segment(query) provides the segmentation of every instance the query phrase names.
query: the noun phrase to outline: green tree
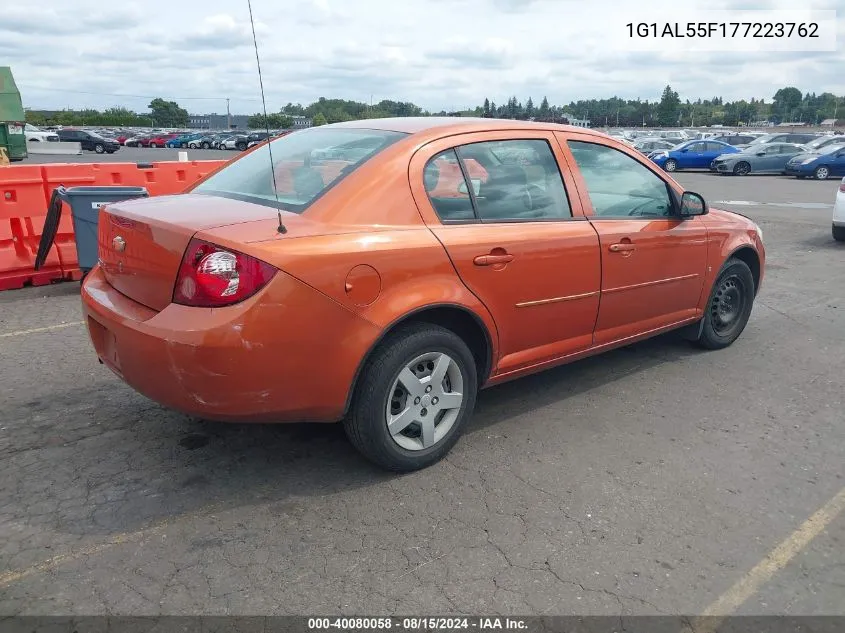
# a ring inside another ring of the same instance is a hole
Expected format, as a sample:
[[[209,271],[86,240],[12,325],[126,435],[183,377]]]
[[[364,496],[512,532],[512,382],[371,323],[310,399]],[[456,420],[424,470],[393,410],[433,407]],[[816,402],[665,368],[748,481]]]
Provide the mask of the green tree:
[[[798,109],[802,102],[802,93],[798,88],[792,87],[785,87],[778,90],[773,97],[772,112],[774,116],[782,120],[786,120],[791,118],[794,112]]]
[[[43,113],[26,110],[25,113],[25,121],[35,126],[47,125],[47,119]]]
[[[189,119],[189,113],[173,101],[166,101],[161,98],[154,98],[148,106],[157,125],[168,127],[183,127],[187,126]]]
[[[323,113],[319,112],[314,116],[313,121],[313,126],[321,126],[327,124],[327,120]]]
[[[544,96],[541,102],[541,104],[537,112],[537,116],[536,118],[540,121],[548,121],[550,114],[550,109],[548,99]]]
[[[531,97],[529,97],[525,105],[525,114],[526,118],[530,119],[535,117],[536,112],[535,111],[535,107],[533,101]]]
[[[657,107],[657,113],[658,123],[663,126],[670,126],[677,125],[680,112],[680,99],[678,93],[673,91],[668,84],[664,90],[659,104]]]
[[[483,106],[483,116],[489,118],[490,116],[490,106],[491,106],[490,102],[488,98],[485,98]]]

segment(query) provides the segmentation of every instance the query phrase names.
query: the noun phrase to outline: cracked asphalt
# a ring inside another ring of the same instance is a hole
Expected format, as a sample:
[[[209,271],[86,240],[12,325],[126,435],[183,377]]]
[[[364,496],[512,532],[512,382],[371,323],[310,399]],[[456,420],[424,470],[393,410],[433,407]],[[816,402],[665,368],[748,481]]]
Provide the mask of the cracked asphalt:
[[[717,204],[752,216],[763,228],[770,259],[764,286],[744,335],[728,350],[703,353],[670,335],[484,391],[468,431],[445,461],[424,471],[401,476],[382,473],[357,456],[338,425],[241,426],[204,422],[171,412],[138,395],[97,363],[81,321],[77,283],[0,293],[0,335],[0,368],[0,613],[7,615],[491,614],[526,615],[699,614],[845,487],[845,432],[842,379],[845,367],[845,248],[830,239],[830,211],[838,182],[797,181],[778,177],[724,178],[707,174],[679,174],[678,180]],[[839,515],[737,610],[742,614],[845,615],[845,514]]]

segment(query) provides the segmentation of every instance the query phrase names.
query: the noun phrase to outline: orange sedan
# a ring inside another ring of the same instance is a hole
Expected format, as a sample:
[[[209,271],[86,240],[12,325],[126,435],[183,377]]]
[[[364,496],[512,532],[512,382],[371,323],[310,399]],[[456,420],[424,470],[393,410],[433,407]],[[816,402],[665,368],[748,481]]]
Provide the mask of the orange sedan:
[[[705,349],[729,346],[744,330],[763,277],[765,252],[759,227],[743,216],[712,208],[633,149],[605,135],[569,126],[489,119],[399,118],[342,123],[299,131],[253,149],[196,184],[185,194],[112,204],[101,213],[99,223],[100,261],[83,284],[83,308],[98,358],[136,390],[162,404],[203,418],[231,421],[342,421],[353,444],[367,457],[389,470],[413,470],[432,464],[449,452],[472,414],[478,389],[676,329]]]

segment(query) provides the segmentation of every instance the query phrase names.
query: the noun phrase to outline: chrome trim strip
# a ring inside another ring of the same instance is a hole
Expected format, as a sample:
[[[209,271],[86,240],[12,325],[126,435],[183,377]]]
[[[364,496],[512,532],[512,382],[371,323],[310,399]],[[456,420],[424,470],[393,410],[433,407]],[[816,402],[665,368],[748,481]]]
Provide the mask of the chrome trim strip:
[[[635,289],[650,286],[657,285],[699,277],[699,273],[688,274],[688,275],[645,282],[642,283],[602,290],[602,293],[612,293]]]
[[[594,296],[599,294],[598,290],[593,292],[545,299],[516,303],[517,308],[529,307],[567,301],[577,300]]]

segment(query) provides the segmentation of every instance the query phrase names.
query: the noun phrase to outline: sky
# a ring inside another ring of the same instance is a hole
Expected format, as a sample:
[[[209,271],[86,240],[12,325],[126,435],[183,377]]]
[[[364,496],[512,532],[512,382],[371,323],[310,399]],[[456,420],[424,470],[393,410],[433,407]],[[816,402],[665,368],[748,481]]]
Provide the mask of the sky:
[[[627,22],[707,20],[704,9],[719,10],[796,8],[794,0],[686,0],[682,3],[657,0],[313,0],[251,0],[268,111],[277,111],[288,102],[307,104],[321,97],[377,102],[382,99],[413,102],[431,111],[464,109],[482,103],[485,97],[502,104],[512,95],[522,101],[547,97],[552,104],[610,96],[656,100],[668,83],[684,99],[722,97],[727,100],[771,97],[777,89],[790,84],[806,92],[845,94],[845,6],[836,15],[836,50],[799,52],[693,51],[687,42],[632,41],[627,35]],[[45,109],[124,106],[142,112],[156,95],[176,101],[192,113],[225,113],[227,97],[233,114],[250,114],[261,111],[261,98],[247,0],[122,0],[111,3],[89,0],[9,0],[0,19],[0,64],[10,64],[26,107]],[[800,9],[837,9],[838,0],[800,0]]]

